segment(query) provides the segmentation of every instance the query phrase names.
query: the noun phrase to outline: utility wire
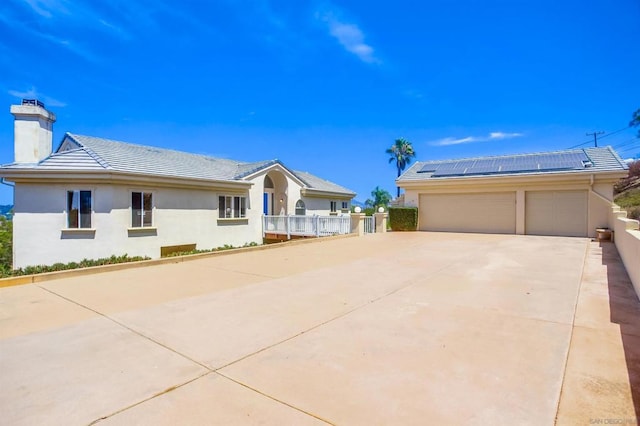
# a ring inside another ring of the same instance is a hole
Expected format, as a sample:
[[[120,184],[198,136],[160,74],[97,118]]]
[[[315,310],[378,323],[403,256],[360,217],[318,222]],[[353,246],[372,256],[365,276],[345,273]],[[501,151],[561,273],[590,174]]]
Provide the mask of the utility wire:
[[[625,130],[631,127],[632,126],[627,126],[623,128],[622,128],[610,133],[606,134],[605,135],[600,137],[599,139],[602,139],[612,135],[616,134]],[[569,147],[568,149],[578,148],[578,147],[593,143],[593,140],[590,140],[585,142]]]
[[[635,143],[640,143],[640,140],[636,139],[637,138],[634,138],[627,140],[620,143],[612,147],[615,149],[621,148],[625,146],[632,145]]]
[[[579,147],[585,145],[590,144],[593,142],[590,140],[585,142],[584,142],[580,144],[569,147],[568,149],[571,149]]]
[[[618,152],[619,154],[634,150],[640,150],[640,145],[636,146],[631,146],[623,149]]]
[[[625,130],[631,127],[632,126],[627,126],[625,127],[610,133],[606,134],[605,135],[600,137],[599,139],[602,139],[607,137]]]

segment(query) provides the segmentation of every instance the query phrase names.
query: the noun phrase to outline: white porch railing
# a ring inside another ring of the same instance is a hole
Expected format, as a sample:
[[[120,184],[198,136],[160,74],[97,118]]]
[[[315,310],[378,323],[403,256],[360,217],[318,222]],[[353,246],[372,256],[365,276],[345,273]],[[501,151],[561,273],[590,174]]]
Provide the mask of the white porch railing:
[[[292,216],[277,216],[265,215],[263,218],[263,237],[267,234],[272,234],[287,235],[287,239],[293,236],[313,236],[318,237],[336,235],[349,234],[351,230],[351,220],[349,216]]]

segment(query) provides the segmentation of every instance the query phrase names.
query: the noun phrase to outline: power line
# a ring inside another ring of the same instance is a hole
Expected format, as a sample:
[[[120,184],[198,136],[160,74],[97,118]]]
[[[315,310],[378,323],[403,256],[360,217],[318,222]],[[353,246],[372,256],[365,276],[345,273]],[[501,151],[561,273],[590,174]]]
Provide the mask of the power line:
[[[625,127],[620,129],[613,132],[607,134],[601,137],[600,139],[606,138],[607,137],[625,130],[631,127],[632,126],[627,126]]]
[[[584,142],[580,144],[569,147],[568,149],[571,149],[579,147],[584,145],[589,144],[591,143],[590,139],[589,141]]]
[[[600,139],[602,139],[613,135],[621,132],[630,128],[632,126],[627,126],[625,127],[617,130],[600,137]],[[589,144],[590,144],[595,141],[590,140],[570,147],[567,149],[572,149]],[[594,134],[592,133],[587,133],[587,136]],[[598,134],[601,134],[605,132],[603,132],[598,132]],[[595,135],[594,138],[595,140]]]
[[[637,138],[631,138],[633,139],[629,139],[618,144],[613,146],[614,149],[618,149],[623,147],[625,146],[632,145],[635,143],[640,143],[640,139],[639,141]]]
[[[630,146],[623,149],[617,152],[619,153],[619,154],[634,150],[640,150],[640,145],[636,146]]]

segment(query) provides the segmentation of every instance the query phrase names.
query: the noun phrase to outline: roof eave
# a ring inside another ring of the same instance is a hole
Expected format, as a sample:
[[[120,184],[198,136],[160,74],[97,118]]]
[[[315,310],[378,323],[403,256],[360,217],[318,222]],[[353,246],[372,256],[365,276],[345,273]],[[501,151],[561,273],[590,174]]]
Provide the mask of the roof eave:
[[[396,185],[402,188],[420,187],[426,185],[449,185],[453,183],[460,184],[468,184],[490,182],[501,180],[513,180],[521,182],[528,181],[545,181],[554,180],[559,181],[582,180],[590,180],[592,176],[596,177],[600,180],[608,180],[615,181],[628,175],[627,170],[592,170],[590,171],[561,172],[551,173],[533,173],[511,174],[482,175],[468,176],[452,176],[432,178],[410,179],[405,180],[401,179],[396,179]]]
[[[301,191],[301,195],[310,197],[327,198],[347,198],[351,199],[355,197],[357,193],[349,192],[342,192],[321,190],[310,188],[302,188]]]
[[[294,172],[290,170],[279,160],[274,160],[272,163],[243,177],[243,181],[251,180],[260,175],[266,174],[271,171],[275,171],[282,172],[295,182],[302,187],[307,186],[307,184],[298,177]]]
[[[248,189],[254,184],[251,182],[177,177],[131,173],[109,170],[102,171],[90,170],[44,170],[36,168],[14,169],[0,169],[0,176],[11,182],[36,182],[40,181],[50,183],[70,182],[76,180],[112,183],[131,183],[167,186],[231,189]]]

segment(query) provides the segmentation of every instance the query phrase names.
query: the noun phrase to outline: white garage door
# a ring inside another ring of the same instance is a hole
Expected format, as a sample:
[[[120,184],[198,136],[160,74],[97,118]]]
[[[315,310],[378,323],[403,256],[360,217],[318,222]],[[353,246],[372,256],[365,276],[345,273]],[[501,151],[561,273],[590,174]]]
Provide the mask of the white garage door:
[[[427,231],[469,232],[488,233],[501,233],[508,234],[515,233],[516,223],[516,201],[515,192],[502,192],[500,193],[446,194],[426,194],[420,196],[419,215],[419,229]]]
[[[525,197],[526,206],[525,213],[526,234],[533,235],[572,236],[587,237],[587,218],[588,200],[586,191],[528,191]]]

